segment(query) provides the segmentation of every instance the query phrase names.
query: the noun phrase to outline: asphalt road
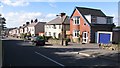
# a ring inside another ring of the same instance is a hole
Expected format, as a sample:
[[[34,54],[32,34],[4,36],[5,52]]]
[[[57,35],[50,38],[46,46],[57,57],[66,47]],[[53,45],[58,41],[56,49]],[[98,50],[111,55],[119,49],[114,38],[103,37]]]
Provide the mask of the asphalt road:
[[[29,66],[35,68],[36,66],[40,67],[42,66],[47,67],[51,66],[59,68],[58,67],[64,68],[62,67],[72,66],[70,67],[75,66],[80,67],[78,66],[83,66],[83,67],[84,68],[84,66],[88,66],[88,67],[93,66],[109,66],[115,68],[119,68],[114,66],[118,65],[117,64],[117,62],[115,62],[108,60],[103,59],[94,57],[86,57],[72,52],[74,52],[82,50],[83,49],[77,48],[46,48],[42,46],[37,47],[35,46],[31,46],[30,43],[26,42],[24,42],[21,40],[3,40],[2,49],[3,49],[3,65],[2,65],[3,67],[8,66],[8,67],[17,66]]]

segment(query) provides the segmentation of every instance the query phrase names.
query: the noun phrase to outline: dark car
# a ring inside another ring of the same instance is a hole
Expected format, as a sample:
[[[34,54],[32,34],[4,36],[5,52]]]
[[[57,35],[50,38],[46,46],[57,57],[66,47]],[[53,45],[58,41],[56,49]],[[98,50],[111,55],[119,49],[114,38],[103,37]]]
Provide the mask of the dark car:
[[[32,37],[31,40],[33,45],[38,46],[44,46],[45,44],[45,40],[39,37],[39,36],[37,37]]]
[[[35,41],[33,42],[37,45],[35,46],[44,46],[45,45],[45,41],[43,40],[37,40],[39,41]]]

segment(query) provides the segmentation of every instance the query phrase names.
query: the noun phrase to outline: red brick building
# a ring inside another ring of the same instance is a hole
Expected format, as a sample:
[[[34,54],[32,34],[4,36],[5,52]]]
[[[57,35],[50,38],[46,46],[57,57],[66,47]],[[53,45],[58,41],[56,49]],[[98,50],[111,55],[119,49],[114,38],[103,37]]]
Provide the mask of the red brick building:
[[[112,29],[114,26],[113,21],[113,17],[107,16],[100,10],[99,9],[95,9],[82,7],[75,7],[75,8],[71,16],[70,17],[70,30],[71,38],[73,42],[78,42],[87,43],[94,42],[96,41],[95,37],[95,33],[98,31],[112,31]]]

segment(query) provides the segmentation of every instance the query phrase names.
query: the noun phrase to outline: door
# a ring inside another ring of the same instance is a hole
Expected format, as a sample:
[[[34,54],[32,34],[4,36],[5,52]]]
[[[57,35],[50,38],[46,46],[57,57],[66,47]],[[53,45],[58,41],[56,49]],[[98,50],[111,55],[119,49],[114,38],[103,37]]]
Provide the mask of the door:
[[[100,33],[99,36],[99,43],[104,43],[105,44],[110,43],[110,34]]]
[[[83,32],[82,39],[82,43],[87,43],[88,37],[88,33],[87,32]]]

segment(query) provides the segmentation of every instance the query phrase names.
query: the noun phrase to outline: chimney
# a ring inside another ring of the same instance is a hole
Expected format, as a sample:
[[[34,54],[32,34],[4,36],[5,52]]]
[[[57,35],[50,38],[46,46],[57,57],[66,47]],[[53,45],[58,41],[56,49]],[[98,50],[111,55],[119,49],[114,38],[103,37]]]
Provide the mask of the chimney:
[[[66,13],[60,13],[62,18],[64,15],[65,17]]]
[[[25,24],[22,25],[25,26]]]
[[[31,20],[31,23],[33,23],[33,20]]]
[[[27,22],[26,21],[26,25],[29,25],[31,23]]]
[[[18,27],[21,28],[21,27],[22,26]]]
[[[38,21],[38,19],[34,19],[36,20],[33,22],[37,23]]]

